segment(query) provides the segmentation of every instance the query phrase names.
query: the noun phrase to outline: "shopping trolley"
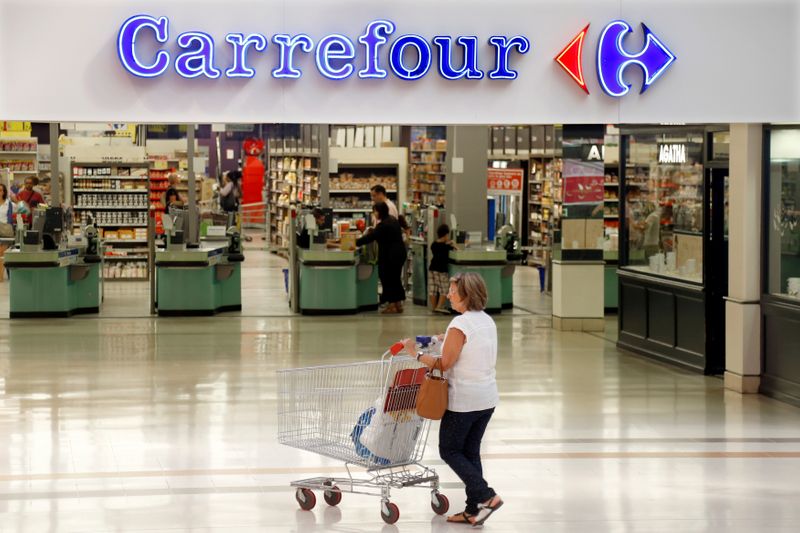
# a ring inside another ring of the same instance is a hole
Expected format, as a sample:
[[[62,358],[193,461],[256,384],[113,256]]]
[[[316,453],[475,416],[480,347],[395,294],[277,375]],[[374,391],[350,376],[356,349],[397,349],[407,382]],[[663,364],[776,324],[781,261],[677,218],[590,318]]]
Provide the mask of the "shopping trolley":
[[[315,491],[321,491],[327,504],[333,506],[340,504],[343,492],[381,497],[381,518],[390,525],[399,519],[399,507],[390,501],[391,489],[413,487],[430,489],[430,505],[435,514],[443,515],[449,510],[449,501],[439,490],[439,478],[435,470],[421,464],[431,423],[415,414],[416,398],[427,369],[411,357],[398,355],[403,348],[403,343],[396,343],[379,360],[351,364],[327,365],[278,371],[278,393],[279,443],[344,462],[348,477],[317,477],[291,482],[296,489],[295,497],[302,510],[312,510],[316,504]],[[354,468],[364,469],[364,477],[354,477]]]

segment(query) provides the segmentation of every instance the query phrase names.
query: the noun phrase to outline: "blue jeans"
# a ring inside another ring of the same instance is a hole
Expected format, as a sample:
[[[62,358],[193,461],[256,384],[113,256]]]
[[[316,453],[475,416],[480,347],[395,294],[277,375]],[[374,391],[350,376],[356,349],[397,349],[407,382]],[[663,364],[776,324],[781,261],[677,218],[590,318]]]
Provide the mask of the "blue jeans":
[[[439,448],[440,456],[465,484],[467,498],[465,511],[470,515],[478,514],[478,505],[494,497],[496,493],[488,484],[483,476],[480,454],[481,441],[487,426],[494,412],[494,408],[485,410],[469,412],[454,412],[447,409],[441,421],[439,435]]]

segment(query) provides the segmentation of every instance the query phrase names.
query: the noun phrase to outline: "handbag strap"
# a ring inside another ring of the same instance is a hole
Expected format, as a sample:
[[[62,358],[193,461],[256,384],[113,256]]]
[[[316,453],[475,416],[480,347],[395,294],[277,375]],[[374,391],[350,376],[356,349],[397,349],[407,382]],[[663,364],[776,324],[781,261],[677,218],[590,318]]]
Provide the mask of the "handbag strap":
[[[433,371],[438,370],[441,377],[443,377],[444,372],[442,368],[441,357],[437,358],[436,359],[432,368],[431,369],[431,373],[433,373]]]

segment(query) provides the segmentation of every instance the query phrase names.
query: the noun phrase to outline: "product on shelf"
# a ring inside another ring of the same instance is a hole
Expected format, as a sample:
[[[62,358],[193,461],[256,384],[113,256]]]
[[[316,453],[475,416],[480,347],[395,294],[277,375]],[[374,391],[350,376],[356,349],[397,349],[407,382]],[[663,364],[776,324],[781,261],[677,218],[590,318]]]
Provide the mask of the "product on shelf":
[[[268,188],[268,199],[270,215],[270,240],[272,245],[279,248],[285,247],[288,242],[289,208],[293,204],[306,204],[315,205],[319,203],[319,157],[310,155],[290,155],[281,151],[271,151],[268,160],[266,187]]]
[[[38,144],[37,139],[33,138],[28,139],[0,139],[0,151],[9,152],[36,152]]]
[[[441,139],[435,139],[424,137],[418,137],[411,142],[410,161],[410,181],[411,197],[414,203],[443,206],[445,201],[445,193],[447,140]]]
[[[148,241],[147,231],[149,200],[147,185],[149,163],[72,163],[73,189],[72,187],[75,225],[72,232],[80,232],[80,226],[88,224],[90,214],[98,226],[100,237],[105,241],[103,279],[147,279],[147,249],[141,246]]]
[[[535,250],[552,247],[554,240],[554,232],[558,230],[562,203],[561,188],[563,159],[552,157],[535,157],[531,159],[530,192],[529,202],[530,204],[529,243]],[[541,254],[533,254],[541,260]]]
[[[368,191],[374,186],[378,185],[382,185],[389,191],[397,191],[398,185],[398,178],[394,176],[379,175],[381,176],[372,175],[367,177],[360,177],[348,172],[344,172],[330,178],[330,190],[335,191],[357,190]]]

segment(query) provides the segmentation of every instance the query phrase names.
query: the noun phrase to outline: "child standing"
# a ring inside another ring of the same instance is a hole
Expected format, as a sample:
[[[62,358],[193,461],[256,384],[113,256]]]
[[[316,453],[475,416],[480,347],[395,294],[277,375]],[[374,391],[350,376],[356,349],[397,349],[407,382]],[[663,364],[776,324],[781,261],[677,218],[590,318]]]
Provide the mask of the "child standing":
[[[428,288],[430,304],[434,312],[449,314],[449,311],[445,307],[446,298],[449,287],[449,274],[448,267],[450,250],[456,249],[449,237],[450,229],[447,224],[441,224],[437,229],[437,240],[431,244],[432,258],[429,266],[428,279]]]

